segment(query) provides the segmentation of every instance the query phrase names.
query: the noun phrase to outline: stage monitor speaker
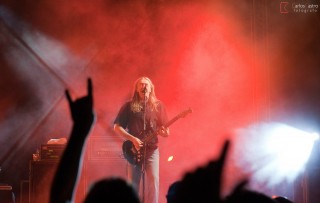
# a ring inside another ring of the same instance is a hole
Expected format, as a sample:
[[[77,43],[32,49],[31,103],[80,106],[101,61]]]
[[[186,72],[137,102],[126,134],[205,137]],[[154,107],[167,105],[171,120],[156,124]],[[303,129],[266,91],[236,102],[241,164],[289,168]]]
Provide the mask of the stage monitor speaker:
[[[30,188],[29,186],[30,194],[30,203],[44,203],[49,202],[51,184],[57,167],[58,161],[54,161],[43,160],[39,161],[30,161]]]

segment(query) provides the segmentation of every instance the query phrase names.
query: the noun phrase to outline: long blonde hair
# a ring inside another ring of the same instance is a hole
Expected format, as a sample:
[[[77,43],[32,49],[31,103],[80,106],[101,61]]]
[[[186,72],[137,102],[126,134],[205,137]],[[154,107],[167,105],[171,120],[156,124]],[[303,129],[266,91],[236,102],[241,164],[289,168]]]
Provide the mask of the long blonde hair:
[[[147,80],[150,83],[151,89],[147,103],[148,103],[151,108],[152,111],[157,111],[157,107],[159,103],[159,101],[156,96],[155,93],[155,88],[151,80],[147,77],[144,76],[139,78],[135,81],[133,88],[133,95],[131,101],[131,110],[136,113],[141,111],[143,107],[142,105],[138,91],[138,87],[137,86],[138,82],[142,80],[143,79]]]

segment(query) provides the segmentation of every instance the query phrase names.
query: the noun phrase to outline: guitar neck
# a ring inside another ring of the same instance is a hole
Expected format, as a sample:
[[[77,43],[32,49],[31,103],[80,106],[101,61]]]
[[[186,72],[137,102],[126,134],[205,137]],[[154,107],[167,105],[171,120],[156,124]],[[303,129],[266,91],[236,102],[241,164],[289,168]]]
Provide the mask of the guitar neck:
[[[175,122],[179,119],[183,117],[187,114],[192,112],[192,110],[190,109],[187,110],[179,114],[173,118],[165,124],[163,126],[166,128],[173,124]],[[154,131],[156,132],[151,133],[145,137],[142,141],[144,142],[148,142],[149,141],[158,135],[158,130]]]
[[[176,116],[166,123],[166,124],[163,126],[167,128],[168,127],[178,120],[180,117],[181,119],[181,115],[178,115]]]
[[[151,133],[145,137],[142,141],[144,142],[148,142],[149,141],[155,137],[157,136],[157,131],[159,130],[154,131],[156,132]],[[172,124],[177,120],[178,120],[178,119],[177,115],[176,117],[172,119],[164,125],[164,127],[168,127]]]

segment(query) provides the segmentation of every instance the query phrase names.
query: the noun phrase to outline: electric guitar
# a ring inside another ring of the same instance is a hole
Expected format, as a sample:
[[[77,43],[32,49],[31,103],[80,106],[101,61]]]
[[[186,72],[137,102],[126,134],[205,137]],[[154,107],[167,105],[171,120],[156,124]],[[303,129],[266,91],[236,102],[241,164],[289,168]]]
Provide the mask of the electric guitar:
[[[136,150],[133,144],[130,140],[125,141],[122,146],[123,155],[128,162],[133,165],[139,165],[143,163],[144,162],[142,162],[144,158],[142,153],[144,149],[143,149],[146,144],[147,143],[159,134],[160,129],[157,129],[155,132],[147,134],[141,141],[145,144],[144,145],[140,150]],[[181,118],[185,117],[187,114],[192,113],[192,109],[190,108],[180,113],[169,121],[164,125],[162,125],[166,128],[168,127],[176,121]]]

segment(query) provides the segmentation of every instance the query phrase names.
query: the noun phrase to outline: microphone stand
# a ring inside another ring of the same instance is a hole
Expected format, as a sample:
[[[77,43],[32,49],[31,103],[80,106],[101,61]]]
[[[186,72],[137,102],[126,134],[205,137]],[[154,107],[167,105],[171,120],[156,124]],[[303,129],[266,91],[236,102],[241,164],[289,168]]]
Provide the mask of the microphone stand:
[[[142,203],[145,203],[145,174],[146,158],[146,153],[147,143],[143,143],[143,157],[142,155],[143,160],[141,168],[142,180]],[[143,128],[144,135],[145,137],[146,133],[146,113],[147,101],[146,90],[144,90],[144,105],[143,118],[143,122],[144,130]]]

